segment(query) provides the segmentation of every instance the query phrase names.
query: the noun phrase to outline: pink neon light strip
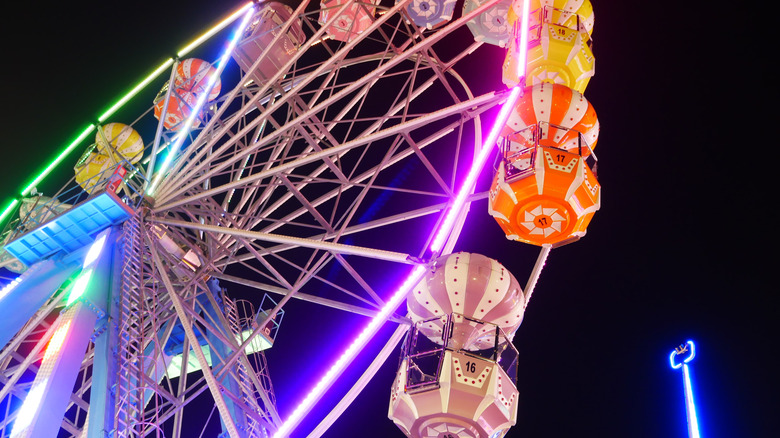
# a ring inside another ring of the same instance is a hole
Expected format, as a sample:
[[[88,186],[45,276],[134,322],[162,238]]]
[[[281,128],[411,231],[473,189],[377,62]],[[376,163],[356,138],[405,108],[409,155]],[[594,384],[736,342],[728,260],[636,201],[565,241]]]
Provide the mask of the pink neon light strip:
[[[380,311],[358,335],[293,411],[273,436],[273,438],[286,438],[324,393],[352,361],[379,329],[392,312],[403,302],[411,288],[421,280],[426,270],[425,266],[416,266],[396,292]],[[523,79],[519,85],[512,89],[500,112],[488,136],[482,146],[453,204],[436,234],[430,247],[432,252],[437,253],[441,250],[454,225],[455,221],[475,183],[477,178],[494,147],[501,131],[522,92]],[[528,11],[530,0],[525,0],[523,9],[521,41],[522,66],[526,64],[528,33]]]

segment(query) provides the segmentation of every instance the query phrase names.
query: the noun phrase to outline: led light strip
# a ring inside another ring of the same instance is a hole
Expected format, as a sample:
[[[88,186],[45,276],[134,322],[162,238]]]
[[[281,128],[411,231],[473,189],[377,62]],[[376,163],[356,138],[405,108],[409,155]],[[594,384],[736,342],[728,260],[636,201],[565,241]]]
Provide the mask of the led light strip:
[[[430,250],[437,255],[442,249],[451,231],[456,220],[465,204],[466,199],[470,193],[490,154],[493,150],[499,135],[509,116],[522,92],[522,88],[518,85],[511,90],[508,98],[502,107],[492,129],[491,130],[477,156],[474,160],[471,168],[457,196],[445,218],[445,219],[430,245]]]
[[[246,3],[228,17],[204,33],[177,53],[177,57],[180,58],[188,54],[202,43],[232,23],[242,15],[249,8],[255,3],[251,1]]]
[[[521,39],[518,56],[517,71],[517,75],[519,79],[518,86],[522,86],[527,70],[527,64],[526,60],[528,47],[527,49],[529,28],[528,23],[529,23],[530,1],[525,0],[523,4],[521,23]],[[523,63],[519,61],[523,59]]]
[[[19,200],[17,199],[12,199],[8,204],[0,215],[0,224],[2,224],[6,218],[14,208],[19,202]]]
[[[286,438],[325,392],[365,346],[389,316],[403,301],[411,289],[423,278],[426,268],[422,266],[417,266],[381,310],[366,326],[293,411],[273,436],[273,438]],[[450,234],[468,196],[471,192],[476,180],[494,147],[499,134],[522,92],[525,77],[520,77],[519,85],[511,90],[488,136],[482,146],[457,196],[432,242],[430,248],[433,253],[439,253],[443,248],[447,238]],[[528,13],[524,13],[521,19],[521,25],[525,31],[521,32],[521,47],[526,48],[528,41]],[[523,56],[522,62],[524,66],[527,49],[520,49]],[[523,10],[527,12],[530,1],[525,0]],[[521,71],[525,74],[525,67]]]
[[[15,278],[8,283],[0,289],[0,301],[8,294],[14,289],[15,289],[18,284],[22,282],[23,278],[20,276]]]
[[[11,432],[10,437],[14,438],[19,436],[26,431],[32,422],[40,404],[43,398],[46,387],[47,380],[43,380],[33,387],[28,393],[18,413]],[[47,356],[48,354],[48,347],[47,349]]]
[[[682,365],[684,381],[684,389],[686,397],[686,409],[688,420],[689,438],[700,438],[700,434],[694,401],[691,381],[687,362]]]
[[[345,369],[348,364],[353,360],[375,334],[390,315],[402,302],[406,298],[408,291],[422,279],[426,271],[426,266],[419,265],[414,268],[409,276],[375,317],[365,327],[326,372],[293,411],[273,436],[273,438],[280,438],[287,437],[292,430],[298,425],[306,414]]]
[[[69,144],[67,148],[60,153],[55,160],[50,163],[45,169],[22,190],[21,196],[27,196],[35,186],[41,182],[59,163],[63,160],[95,129],[95,125],[89,125]]]
[[[153,72],[140,82],[129,92],[121,98],[98,118],[98,122],[102,123],[110,117],[133,97],[172,65],[174,61],[171,57],[158,66]]]
[[[2,299],[15,289],[20,283],[24,281],[31,276],[40,269],[40,263],[34,264],[22,273],[0,289],[0,302],[2,302]]]
[[[83,262],[82,271],[76,279],[66,301],[66,307],[70,305],[81,297],[87,289],[95,267],[95,263],[100,255],[105,245],[107,237],[112,228],[108,228],[99,234],[95,241],[92,244]]]
[[[250,3],[245,13],[241,23],[235,32],[222,56],[218,59],[216,70],[209,78],[208,82],[193,108],[178,136],[175,142],[168,150],[166,157],[152,182],[147,190],[147,195],[153,195],[160,181],[167,170],[191,128],[201,109],[206,102],[211,91],[224,69],[232,53],[250,20],[254,13],[254,9]],[[161,114],[161,119],[165,116]]]

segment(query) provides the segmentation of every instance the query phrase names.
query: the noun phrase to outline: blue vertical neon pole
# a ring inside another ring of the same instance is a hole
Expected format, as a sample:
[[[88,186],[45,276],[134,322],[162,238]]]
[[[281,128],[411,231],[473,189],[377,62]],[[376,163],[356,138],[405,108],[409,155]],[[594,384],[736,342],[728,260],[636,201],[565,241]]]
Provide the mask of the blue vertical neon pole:
[[[51,259],[43,260],[33,265],[16,279],[0,288],[0,350],[4,347],[13,337],[35,314],[60,287],[64,281],[76,272],[80,267],[80,261],[71,256],[57,260]]]
[[[111,257],[102,257],[104,245],[108,242],[111,228],[99,234],[85,256],[81,272],[75,281],[66,300],[64,311],[55,323],[56,329],[46,348],[45,354],[28,395],[20,408],[11,433],[11,438],[24,438],[53,437],[57,435],[65,413],[89,342],[94,332],[95,323],[106,314],[96,303],[105,301],[102,297],[106,294],[105,284],[109,276],[107,269]]]
[[[110,278],[100,278],[101,274],[97,274],[95,280],[99,282],[87,298],[104,313],[105,317],[98,321],[94,336],[94,353],[90,405],[88,414],[87,437],[105,437],[109,436],[113,427],[115,413],[114,409],[115,405],[111,389],[116,380],[118,366],[115,353],[118,343],[118,302],[121,285],[122,258],[117,240],[120,234],[117,228],[106,237],[112,240],[106,243],[108,247],[104,249],[105,268],[101,271],[107,275],[110,271]]]
[[[691,340],[686,343],[681,345],[673,350],[669,356],[670,364],[673,369],[682,369],[687,418],[688,426],[689,438],[700,438],[699,430],[696,412],[688,363],[692,361],[695,356],[695,345]]]

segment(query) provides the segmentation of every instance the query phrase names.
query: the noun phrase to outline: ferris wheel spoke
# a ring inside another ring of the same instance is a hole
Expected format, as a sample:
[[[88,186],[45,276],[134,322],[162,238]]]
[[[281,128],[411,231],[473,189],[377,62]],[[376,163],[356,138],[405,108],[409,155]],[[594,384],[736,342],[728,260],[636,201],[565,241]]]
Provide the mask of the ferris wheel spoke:
[[[312,217],[327,231],[333,232],[333,228],[327,219],[321,215],[319,211],[314,207],[298,189],[294,184],[290,182],[289,178],[284,175],[278,175],[277,177],[282,183],[303,206]]]
[[[262,231],[269,231],[285,224],[293,223],[294,219],[305,212],[303,208],[280,219],[276,220],[276,226],[273,225],[275,220],[272,217],[273,208],[269,210],[265,210],[259,209],[257,205],[253,205],[251,209],[258,212],[257,216],[271,225],[265,227]],[[327,194],[311,202],[314,206],[322,204],[350,187],[339,186]],[[369,178],[377,172],[378,168],[371,168],[355,179],[359,181]],[[443,133],[437,132],[422,141],[421,147],[440,137]],[[410,154],[411,150],[406,150],[393,157],[391,163],[397,162]],[[253,228],[259,224],[257,220],[249,224],[244,224]],[[378,187],[383,190],[396,190],[403,193],[405,189],[389,189],[382,187]],[[197,207],[193,206],[183,211],[198,211]],[[275,206],[282,205],[287,199],[281,199]],[[363,183],[354,185],[361,187],[366,187],[369,185]],[[439,211],[445,207],[443,204],[435,208]],[[432,192],[431,196],[446,197],[446,195],[437,195]],[[201,201],[209,202],[211,198],[204,198]],[[449,128],[445,127],[442,132],[447,132]],[[248,214],[245,218],[250,219],[252,214]],[[410,214],[409,217],[415,217],[415,214]],[[212,210],[218,212],[218,207]],[[221,222],[218,218],[214,222]],[[234,216],[240,213],[235,211]],[[453,126],[459,122],[455,121]],[[392,219],[389,223],[393,223]],[[302,222],[301,226],[305,226]]]
[[[279,285],[272,287],[277,288],[282,285],[284,289],[274,289],[270,292],[276,292],[279,290],[284,290],[283,296],[289,292],[299,290],[303,285],[299,278],[291,280],[298,283],[294,286],[282,276],[277,269],[271,266],[271,262],[266,258],[271,258],[275,260],[280,264],[294,269],[297,276],[300,271],[308,275],[306,280],[314,279],[319,281],[323,284],[328,286],[347,295],[356,300],[373,307],[378,308],[375,302],[358,294],[327,280],[320,277],[311,271],[287,258],[283,257],[277,252],[269,252],[262,248],[256,247],[255,242],[246,242],[245,245],[252,255],[261,260],[264,268],[274,272],[273,277],[267,274],[258,270],[256,267],[242,263],[245,267],[273,281],[280,277]],[[260,249],[267,253],[264,256],[259,254]],[[325,300],[329,302],[337,302],[333,300]],[[296,297],[298,292],[295,292]]]
[[[366,293],[374,299],[378,306],[384,306],[385,301],[381,299],[374,289],[369,285],[368,281],[361,276],[357,269],[356,269],[340,254],[336,254],[335,259],[362,288]]]
[[[262,180],[272,176],[276,173],[283,172],[321,160],[325,157],[363,146],[370,143],[399,133],[413,130],[450,116],[459,114],[482,106],[483,111],[488,109],[501,100],[503,96],[495,93],[489,93],[475,98],[394,126],[381,131],[340,144],[319,152],[312,153],[306,156],[278,165],[271,169],[247,176],[240,181],[231,182],[216,188],[205,190],[196,195],[180,197],[187,189],[192,188],[193,183],[172,193],[166,198],[161,199],[152,211],[156,213],[197,201],[200,198],[223,193],[246,184]]]
[[[438,204],[390,216],[351,226],[345,229],[341,236],[347,236],[363,232],[367,232],[382,227],[441,213],[449,206],[449,202],[443,202]],[[250,260],[259,255],[273,254],[277,254],[295,247],[295,245],[284,245],[284,244],[258,249],[257,254],[238,255],[215,264],[221,268],[234,263],[239,263]],[[487,198],[488,192],[479,192],[468,197],[466,202],[468,203]],[[312,239],[321,240],[329,240],[334,238],[334,235],[321,234],[309,237]]]
[[[282,253],[277,251],[267,252],[265,248],[255,248],[254,242],[249,242],[243,238],[239,237],[235,240],[251,253],[253,259],[259,261],[270,273],[269,279],[276,281],[281,281],[280,285],[289,290],[294,288],[292,284],[285,280],[278,270],[274,269],[266,259],[268,255],[275,257]],[[375,306],[384,303],[370,286],[360,275],[356,269],[352,268],[344,258],[337,254],[335,258],[356,281],[360,285],[362,289],[373,301]],[[354,294],[340,287],[336,284],[327,281],[315,275],[311,277],[317,279],[322,282],[355,298],[363,300],[360,296]],[[305,272],[304,268],[295,267]],[[265,252],[264,256],[259,251]]]
[[[355,255],[406,264],[416,264],[415,258],[408,254],[397,252],[330,242],[276,234],[245,230],[235,229],[163,218],[152,218],[151,222],[170,226],[208,232],[225,234],[254,240],[258,240],[324,250],[345,255]]]
[[[210,392],[220,413],[220,415],[231,438],[238,437],[238,431],[232,417],[229,412],[223,396],[224,391],[220,390],[221,386],[213,374],[211,369],[208,365],[205,355],[193,330],[191,325],[187,323],[188,319],[184,305],[177,293],[157,252],[151,251],[154,264],[157,268],[163,282],[168,292],[179,319],[183,322],[182,326],[197,358],[197,360],[206,380]],[[149,236],[145,234],[148,247],[153,247],[153,242],[149,240]]]
[[[310,278],[315,279],[354,298],[374,307],[381,305],[382,301],[366,282],[361,278],[357,272],[350,273],[371,299],[371,301],[342,287],[325,279],[318,277],[315,273],[311,274],[307,274],[308,270],[304,266],[300,266],[289,260],[281,256],[284,251],[269,251],[265,248],[258,246],[256,242],[250,241],[244,238],[237,237],[236,242],[249,252],[246,259],[242,260],[237,260],[242,258],[240,254],[233,256],[228,259],[241,264],[255,273],[264,277],[270,280],[278,283],[278,287],[282,287],[286,290],[293,290],[301,286],[300,278],[293,280],[288,280],[269,262],[268,257],[279,260],[282,263],[295,269],[295,272],[302,272]],[[248,260],[258,261],[267,272],[263,272],[256,267],[245,263]],[[343,257],[330,254],[327,256],[343,260]],[[216,272],[220,270],[216,263],[214,264]],[[291,282],[299,282],[294,286]]]
[[[363,133],[364,134],[369,131],[372,131],[377,128],[381,124],[375,122],[372,126]],[[398,104],[391,112],[391,114],[398,111],[398,110],[402,108],[402,106]],[[430,83],[425,83],[427,84],[423,84],[420,88],[420,90],[425,90]],[[268,164],[272,163],[269,160]],[[276,123],[274,122],[272,120],[272,123]],[[304,151],[307,152],[309,151]]]
[[[291,298],[345,311],[372,318],[378,315],[378,310],[366,308],[336,300],[325,298],[302,292],[297,292]],[[270,284],[255,281],[244,278],[222,273],[218,273],[214,276],[221,280],[240,285],[245,286],[261,291],[275,294],[281,296],[285,296],[290,292],[289,289],[283,288]],[[408,324],[409,321],[403,317],[392,316],[387,320],[399,324]]]
[[[169,175],[176,175],[169,178],[168,185],[174,187],[178,186],[183,176],[188,178],[192,176],[191,172],[197,172],[197,166],[189,173],[181,171],[179,167],[183,165],[184,160],[179,160],[179,164],[173,168],[174,171]],[[303,80],[297,87],[303,87],[316,76],[327,70],[330,64],[323,64],[310,75]],[[362,38],[357,38],[342,47],[336,56],[337,59],[342,56],[346,56],[349,52]],[[392,14],[388,13],[378,18],[368,29],[364,30],[364,34],[368,35],[375,29],[387,20]],[[282,71],[285,71],[304,54],[307,50],[300,50],[287,61],[285,65],[276,76],[280,75]],[[262,93],[271,86],[272,80],[270,80],[261,89],[259,93],[247,104],[252,106],[256,105]],[[193,144],[195,150],[199,150],[191,161],[198,161],[202,159],[205,148],[198,145]],[[289,102],[287,102],[292,93],[288,93],[276,101],[272,107],[278,107]],[[239,131],[239,135],[244,136],[246,130],[252,128],[257,124],[264,119],[260,117]],[[326,32],[328,25],[321,27],[312,38],[316,38]],[[402,5],[402,3],[394,6],[391,10],[393,14],[399,11]],[[263,58],[262,56],[255,61],[253,69],[257,67]],[[240,83],[231,95],[235,96],[243,83]],[[273,39],[272,45],[281,37],[282,31]],[[345,8],[350,5],[346,2],[340,7]],[[220,110],[221,111],[229,105],[223,105]],[[225,146],[233,146],[229,141]],[[157,191],[162,195],[166,191]],[[331,22],[335,21],[336,17],[334,16]],[[266,108],[266,113],[270,110]],[[209,125],[206,130],[211,126]]]
[[[333,95],[321,102],[318,106],[313,108],[327,107],[348,94],[354,91],[388,71],[393,67],[413,56],[417,56],[420,51],[425,50],[445,36],[446,32],[438,32],[433,36],[394,57],[388,62],[378,67],[369,75],[350,83]],[[332,65],[324,64],[295,87],[290,92],[275,101],[271,108],[266,108],[265,113],[269,113],[273,107],[278,107],[283,104],[287,104],[293,91],[297,92],[298,88],[303,88],[317,76],[322,73],[323,68]],[[189,179],[193,176],[191,172],[197,172],[200,165],[196,165],[190,173],[182,172],[176,177],[170,181],[169,186],[174,187],[179,187],[177,179]],[[239,136],[246,135],[245,131],[266,119],[260,117],[250,123],[241,130]],[[170,198],[187,189],[187,185],[171,194],[161,190],[161,199]],[[467,21],[465,16],[449,25],[456,27],[463,25]],[[391,14],[386,14],[378,19],[372,26],[376,25],[386,19]],[[475,12],[484,10],[488,2],[466,16],[475,15]],[[196,155],[195,160],[202,159],[204,147]],[[357,41],[353,41],[345,46],[339,53],[347,54],[345,49]],[[219,149],[223,150],[228,147],[232,146],[232,142],[228,141]],[[304,115],[294,118],[293,122],[299,123]],[[246,153],[235,155],[234,159]],[[275,135],[271,134],[269,138]]]
[[[353,182],[350,186],[341,186],[314,200],[311,203],[316,206],[321,204],[339,195],[351,187],[364,187],[368,186],[362,181],[369,179],[379,171],[378,165],[365,171],[359,176],[352,178]],[[460,121],[456,121],[449,125],[445,126],[417,143],[419,150],[452,130],[455,126],[460,124]],[[401,151],[393,157],[387,163],[388,166],[393,165],[411,155],[412,149],[406,149]],[[284,202],[287,198],[283,198],[274,204],[273,208],[266,210],[257,210],[261,213],[257,216],[268,218],[273,210]],[[282,218],[280,223],[289,222],[305,212],[302,208]],[[323,171],[324,167],[322,166],[311,173],[316,175]],[[431,192],[434,197],[447,196]],[[260,222],[256,222],[250,225],[254,228]],[[262,229],[264,231],[269,231],[276,227]],[[402,191],[405,189],[389,189],[394,190]],[[384,191],[384,187],[378,187]]]

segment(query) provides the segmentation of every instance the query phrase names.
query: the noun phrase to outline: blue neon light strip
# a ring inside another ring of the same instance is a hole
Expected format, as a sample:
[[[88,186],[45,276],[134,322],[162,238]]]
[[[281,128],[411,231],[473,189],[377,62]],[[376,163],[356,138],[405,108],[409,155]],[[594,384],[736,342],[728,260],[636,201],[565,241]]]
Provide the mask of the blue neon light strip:
[[[696,354],[695,344],[689,340],[684,344],[672,351],[669,357],[670,365],[673,369],[682,369],[685,399],[686,399],[686,409],[689,438],[700,438],[699,428],[693,394],[689,368],[689,364],[694,358]],[[677,356],[684,356],[682,359]]]
[[[698,422],[696,413],[696,409],[694,401],[688,363],[683,363],[682,368],[686,401],[686,409],[688,421],[689,438],[700,438]]]
[[[254,7],[249,7],[244,16],[241,23],[230,40],[227,48],[217,62],[216,72],[210,76],[207,84],[204,90],[199,97],[175,142],[170,148],[162,165],[154,178],[147,191],[147,195],[153,195],[162,177],[168,169],[187,135],[205,103],[207,102],[209,94],[219,78],[240,38],[254,13]],[[160,119],[164,118],[163,114]]]

